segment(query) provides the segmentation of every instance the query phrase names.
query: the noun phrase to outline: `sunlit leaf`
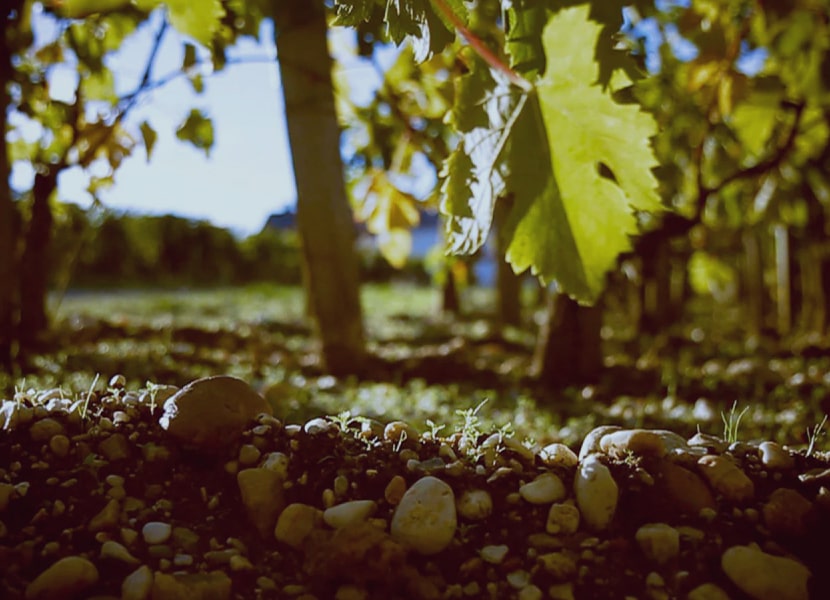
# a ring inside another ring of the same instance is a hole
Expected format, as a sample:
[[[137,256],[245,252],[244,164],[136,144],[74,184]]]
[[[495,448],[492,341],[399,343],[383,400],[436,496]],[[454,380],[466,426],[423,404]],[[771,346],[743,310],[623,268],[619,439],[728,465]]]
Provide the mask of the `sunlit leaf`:
[[[219,30],[221,19],[225,15],[225,11],[220,0],[201,0],[197,2],[190,0],[164,0],[168,10],[168,17],[171,24],[180,32],[191,37],[205,46],[210,46],[215,33]]]
[[[186,42],[184,45],[184,54],[182,68],[183,71],[186,71],[195,65],[197,61],[196,49],[194,45]]]
[[[84,18],[97,13],[106,13],[120,10],[130,5],[131,0],[50,0],[46,3],[56,10],[59,15],[66,18],[79,19]]]
[[[149,163],[154,146],[157,140],[157,132],[151,127],[147,121],[145,121],[140,125],[140,129],[145,147],[146,158]]]
[[[181,140],[189,142],[196,147],[205,151],[206,156],[209,156],[211,148],[214,142],[214,134],[212,121],[200,111],[196,109],[192,109],[184,123],[176,130],[176,136]]]
[[[83,76],[80,83],[81,92],[85,100],[100,101],[104,101],[114,105],[117,100],[117,96],[115,92],[115,82],[113,72],[107,68],[103,68],[102,70]]]

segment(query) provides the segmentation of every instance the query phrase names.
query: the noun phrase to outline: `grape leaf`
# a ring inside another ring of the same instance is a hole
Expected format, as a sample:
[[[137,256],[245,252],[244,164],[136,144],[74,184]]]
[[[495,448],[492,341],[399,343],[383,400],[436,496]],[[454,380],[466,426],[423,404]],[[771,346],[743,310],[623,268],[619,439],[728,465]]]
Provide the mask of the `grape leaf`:
[[[83,76],[80,83],[81,94],[85,100],[100,101],[104,101],[114,105],[118,99],[115,90],[115,81],[113,72],[109,69],[104,67],[97,72],[90,73]]]
[[[54,8],[59,15],[66,18],[75,19],[81,19],[97,13],[106,13],[116,11],[124,8],[130,4],[130,0],[52,0],[47,3],[50,7]]]
[[[205,46],[210,46],[214,35],[218,30],[225,12],[220,0],[201,0],[197,2],[190,0],[166,0],[169,21],[178,31],[191,37]]]
[[[145,147],[147,163],[149,162],[151,157],[152,152],[157,139],[157,133],[147,121],[145,121],[140,125],[140,129]]]
[[[385,171],[375,170],[370,176],[371,180],[358,217],[365,222],[369,232],[376,236],[378,247],[383,257],[395,268],[402,268],[411,252],[412,242],[411,229],[420,223],[419,203],[412,195],[400,191],[389,179]]]
[[[374,0],[335,0],[335,11],[336,17],[333,24],[339,26],[351,26],[356,27],[370,18],[373,8],[375,4]]]
[[[486,240],[490,231],[496,199],[505,192],[505,175],[502,153],[508,141],[514,121],[520,113],[527,97],[518,92],[501,73],[490,70],[481,63],[476,61],[471,72],[459,80],[455,105],[449,119],[462,136],[458,146],[445,162],[442,172],[442,199],[440,211],[447,216],[446,227],[448,250],[453,253],[474,253]]]
[[[176,134],[177,138],[184,141],[188,141],[196,147],[205,151],[206,156],[210,156],[210,150],[214,141],[214,134],[212,121],[197,109],[192,109],[184,123],[177,129]]]
[[[387,24],[388,34],[397,45],[408,37],[412,45],[416,62],[423,62],[442,50],[455,40],[455,31],[447,16],[437,9],[432,0],[388,0],[384,20]],[[465,21],[466,10],[461,0],[443,0],[443,4],[462,22]]]
[[[588,19],[588,6],[564,9],[554,16],[544,29],[543,42],[547,59],[546,71],[516,122],[506,159],[510,167],[507,186],[515,196],[516,203],[508,219],[507,234],[511,240],[507,252],[507,259],[517,273],[529,268],[544,281],[556,281],[564,291],[579,301],[594,302],[604,286],[604,275],[614,264],[618,255],[630,247],[629,235],[638,233],[633,210],[657,211],[662,207],[652,169],[658,165],[648,139],[657,132],[654,119],[633,105],[619,105],[597,85],[598,67],[585,47],[598,39],[602,27]]]

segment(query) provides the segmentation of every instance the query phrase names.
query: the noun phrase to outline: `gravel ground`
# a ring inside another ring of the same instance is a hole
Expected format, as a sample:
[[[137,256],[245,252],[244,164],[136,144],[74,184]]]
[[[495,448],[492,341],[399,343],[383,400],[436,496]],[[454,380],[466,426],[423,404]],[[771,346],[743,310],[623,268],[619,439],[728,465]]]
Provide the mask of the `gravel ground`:
[[[320,418],[301,424],[280,423],[264,400],[242,381],[226,377],[203,379],[181,389],[165,386],[127,392],[117,376],[105,391],[70,401],[56,389],[19,395],[3,402],[0,412],[0,588],[8,599],[319,598],[489,598],[798,599],[830,597],[830,558],[826,547],[830,526],[830,459],[822,454],[796,453],[774,443],[733,443],[700,434],[688,440],[668,431],[597,427],[577,449],[555,444],[539,449],[498,433],[463,431],[420,434],[406,423]]]

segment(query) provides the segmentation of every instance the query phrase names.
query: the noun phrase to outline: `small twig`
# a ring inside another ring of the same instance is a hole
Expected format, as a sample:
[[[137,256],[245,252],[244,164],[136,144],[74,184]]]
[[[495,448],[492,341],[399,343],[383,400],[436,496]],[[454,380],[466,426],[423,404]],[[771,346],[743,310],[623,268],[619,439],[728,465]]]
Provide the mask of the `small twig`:
[[[465,39],[481,58],[493,68],[505,75],[509,81],[526,92],[531,92],[533,88],[532,84],[513,70],[489,49],[480,38],[470,31],[446,3],[444,0],[433,0],[435,5]]]

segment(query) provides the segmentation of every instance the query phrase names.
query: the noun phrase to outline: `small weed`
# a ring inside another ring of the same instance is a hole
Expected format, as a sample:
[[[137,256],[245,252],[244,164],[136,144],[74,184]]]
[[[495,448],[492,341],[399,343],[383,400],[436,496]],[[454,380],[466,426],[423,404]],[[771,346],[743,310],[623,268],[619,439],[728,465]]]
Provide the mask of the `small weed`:
[[[331,421],[338,425],[339,429],[343,432],[348,431],[348,425],[353,419],[350,411],[346,410],[334,415],[328,417]]]
[[[724,439],[731,444],[738,441],[738,434],[742,418],[749,409],[749,405],[739,412],[737,410],[737,401],[735,401],[732,406],[728,414],[722,412],[721,417],[724,424]]]
[[[462,410],[455,410],[456,414],[464,420],[461,429],[462,437],[475,440],[480,436],[482,432],[480,428],[480,420],[478,416],[478,412],[489,400],[484,398],[476,407]]]
[[[92,383],[87,393],[85,400],[83,404],[79,409],[79,413],[82,419],[85,420],[87,415],[88,407],[91,397],[93,391],[99,379],[100,374],[96,373]]]
[[[424,432],[423,437],[426,439],[437,440],[440,432],[442,430],[447,426],[445,425],[438,425],[430,419],[426,419],[426,424],[430,431]]]
[[[154,413],[156,406],[156,399],[158,391],[160,386],[157,384],[148,380],[145,385],[148,394],[150,399],[150,408],[151,414],[155,414]]]
[[[808,446],[806,452],[806,456],[809,457],[814,453],[816,444],[819,437],[823,437],[825,433],[823,429],[829,417],[825,414],[820,423],[816,425],[812,429],[807,428],[806,432],[808,440]]]
[[[401,431],[401,434],[396,442],[394,446],[394,451],[396,454],[400,452],[403,444],[408,438],[406,431]]]

